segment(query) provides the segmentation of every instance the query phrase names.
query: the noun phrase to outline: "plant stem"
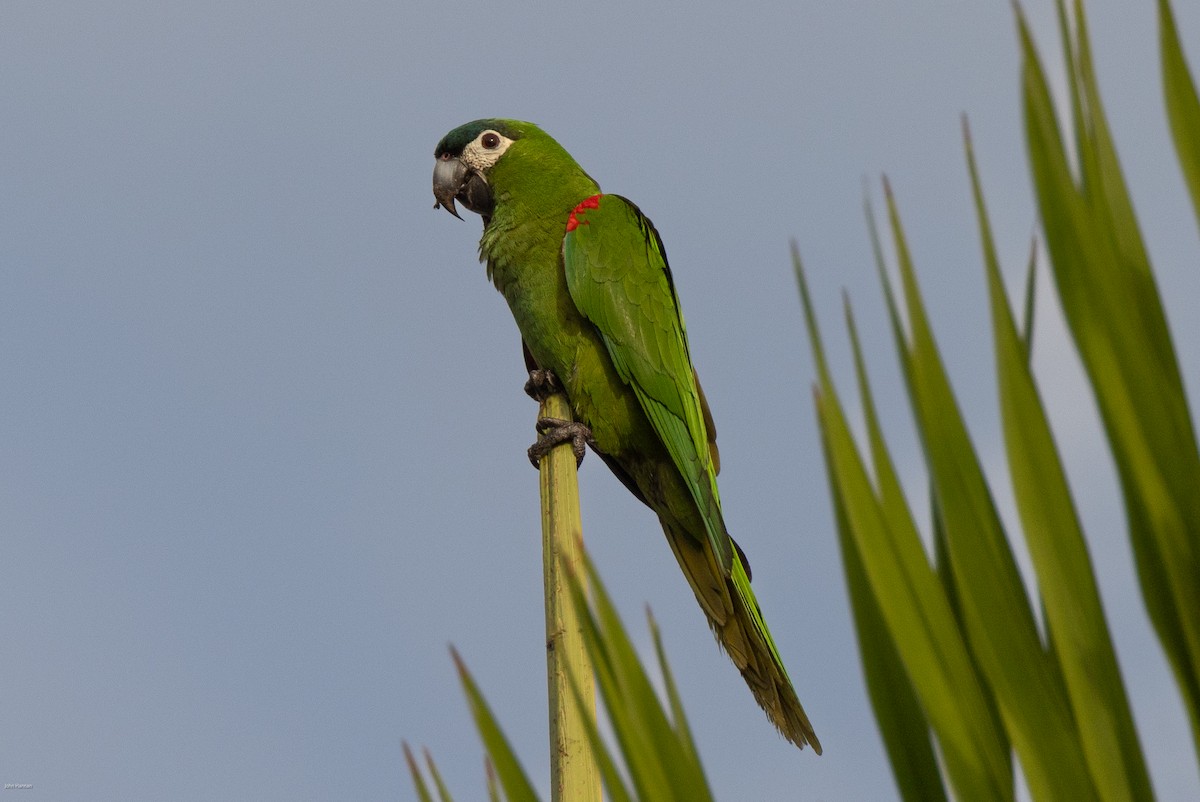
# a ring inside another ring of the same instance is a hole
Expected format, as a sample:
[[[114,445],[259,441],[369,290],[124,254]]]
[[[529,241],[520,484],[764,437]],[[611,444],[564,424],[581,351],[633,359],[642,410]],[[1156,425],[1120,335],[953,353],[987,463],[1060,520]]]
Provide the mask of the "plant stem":
[[[554,448],[539,464],[545,591],[547,664],[550,733],[552,802],[600,802],[600,780],[581,717],[582,712],[572,697],[570,683],[573,676],[589,707],[588,714],[594,718],[593,672],[584,644],[580,622],[572,603],[564,572],[571,571],[581,579],[585,576],[580,553],[582,538],[575,457],[568,442]],[[539,416],[569,420],[573,416],[564,394],[556,393],[540,404]]]

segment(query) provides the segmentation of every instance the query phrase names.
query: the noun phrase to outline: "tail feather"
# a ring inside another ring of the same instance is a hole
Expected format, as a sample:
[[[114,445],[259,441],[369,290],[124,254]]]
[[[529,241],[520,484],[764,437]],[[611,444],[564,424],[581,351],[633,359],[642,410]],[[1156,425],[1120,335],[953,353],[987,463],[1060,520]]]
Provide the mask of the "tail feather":
[[[731,575],[725,576],[708,541],[693,537],[664,522],[664,530],[671,547],[719,642],[737,667],[767,716],[786,739],[801,748],[808,744],[820,755],[822,748],[800,703],[777,651],[749,583],[749,578],[739,556],[735,556]]]

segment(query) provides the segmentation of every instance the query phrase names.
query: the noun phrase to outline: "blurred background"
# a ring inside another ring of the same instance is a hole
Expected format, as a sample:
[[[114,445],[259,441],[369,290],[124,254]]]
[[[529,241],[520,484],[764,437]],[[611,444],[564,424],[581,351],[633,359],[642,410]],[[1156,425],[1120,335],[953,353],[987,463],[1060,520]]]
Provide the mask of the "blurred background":
[[[885,171],[894,186],[944,356],[1007,521],[1015,522],[997,415],[981,258],[962,150],[959,115],[968,114],[1009,289],[1019,293],[1036,219],[1025,163],[1015,28],[1008,2],[695,3],[670,9],[631,2],[470,6],[409,2],[5,2],[0,9],[0,686],[0,782],[33,784],[22,799],[414,799],[399,742],[429,746],[459,799],[484,796],[482,752],[446,648],[459,648],[540,787],[548,788],[541,563],[536,474],[525,459],[534,424],[515,325],[475,257],[480,224],[432,211],[433,146],[449,128],[486,115],[534,120],[556,137],[607,190],[629,196],[651,217],[666,242],[697,365],[720,432],[723,500],[730,529],[751,557],[757,595],[827,753],[798,752],[777,736],[714,641],[653,517],[592,456],[580,473],[585,538],[631,629],[646,648],[645,605],[657,615],[712,787],[719,798],[861,800],[896,796],[860,675],[811,402],[812,371],[787,246],[799,242],[843,392],[853,389],[841,306],[844,289],[854,306],[889,436],[916,508],[926,507],[926,481],[897,371],[861,206]],[[1164,800],[1200,797],[1188,724],[1135,583],[1117,485],[1092,404],[1045,272],[1040,283],[1034,359],[1072,478],[1156,790]],[[1163,118],[1153,3],[1088,2],[1100,84],[1194,399],[1200,374],[1200,244]],[[1027,9],[1050,72],[1061,77],[1053,4],[1029,0]],[[1200,7],[1175,4],[1191,64],[1200,60]]]

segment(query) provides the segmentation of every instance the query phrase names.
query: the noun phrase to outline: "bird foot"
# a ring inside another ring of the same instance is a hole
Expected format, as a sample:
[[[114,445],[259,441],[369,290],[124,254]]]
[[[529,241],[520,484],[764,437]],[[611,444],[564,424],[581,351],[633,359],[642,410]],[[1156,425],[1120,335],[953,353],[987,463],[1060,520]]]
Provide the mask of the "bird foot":
[[[559,444],[570,442],[576,459],[577,467],[581,464],[585,454],[587,445],[595,446],[590,429],[582,423],[555,418],[542,417],[538,419],[536,426],[539,435],[538,439],[527,451],[531,464],[536,468],[540,467],[540,460]]]
[[[563,391],[563,387],[555,374],[551,370],[534,369],[529,371],[529,378],[524,387],[524,391],[532,398],[540,403],[555,394]]]

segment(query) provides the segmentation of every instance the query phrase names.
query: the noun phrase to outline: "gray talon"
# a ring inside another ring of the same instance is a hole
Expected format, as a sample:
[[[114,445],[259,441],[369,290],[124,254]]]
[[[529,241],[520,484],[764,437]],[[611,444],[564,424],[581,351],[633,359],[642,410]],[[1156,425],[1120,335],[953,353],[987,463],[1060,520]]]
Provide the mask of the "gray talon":
[[[588,445],[595,446],[590,429],[581,423],[555,418],[538,418],[536,426],[539,435],[538,439],[527,451],[532,466],[539,468],[541,459],[560,443],[570,442],[576,459],[577,467],[582,463]]]
[[[540,403],[556,393],[561,392],[563,388],[553,371],[538,369],[529,371],[529,378],[524,387],[525,392],[532,398]]]

